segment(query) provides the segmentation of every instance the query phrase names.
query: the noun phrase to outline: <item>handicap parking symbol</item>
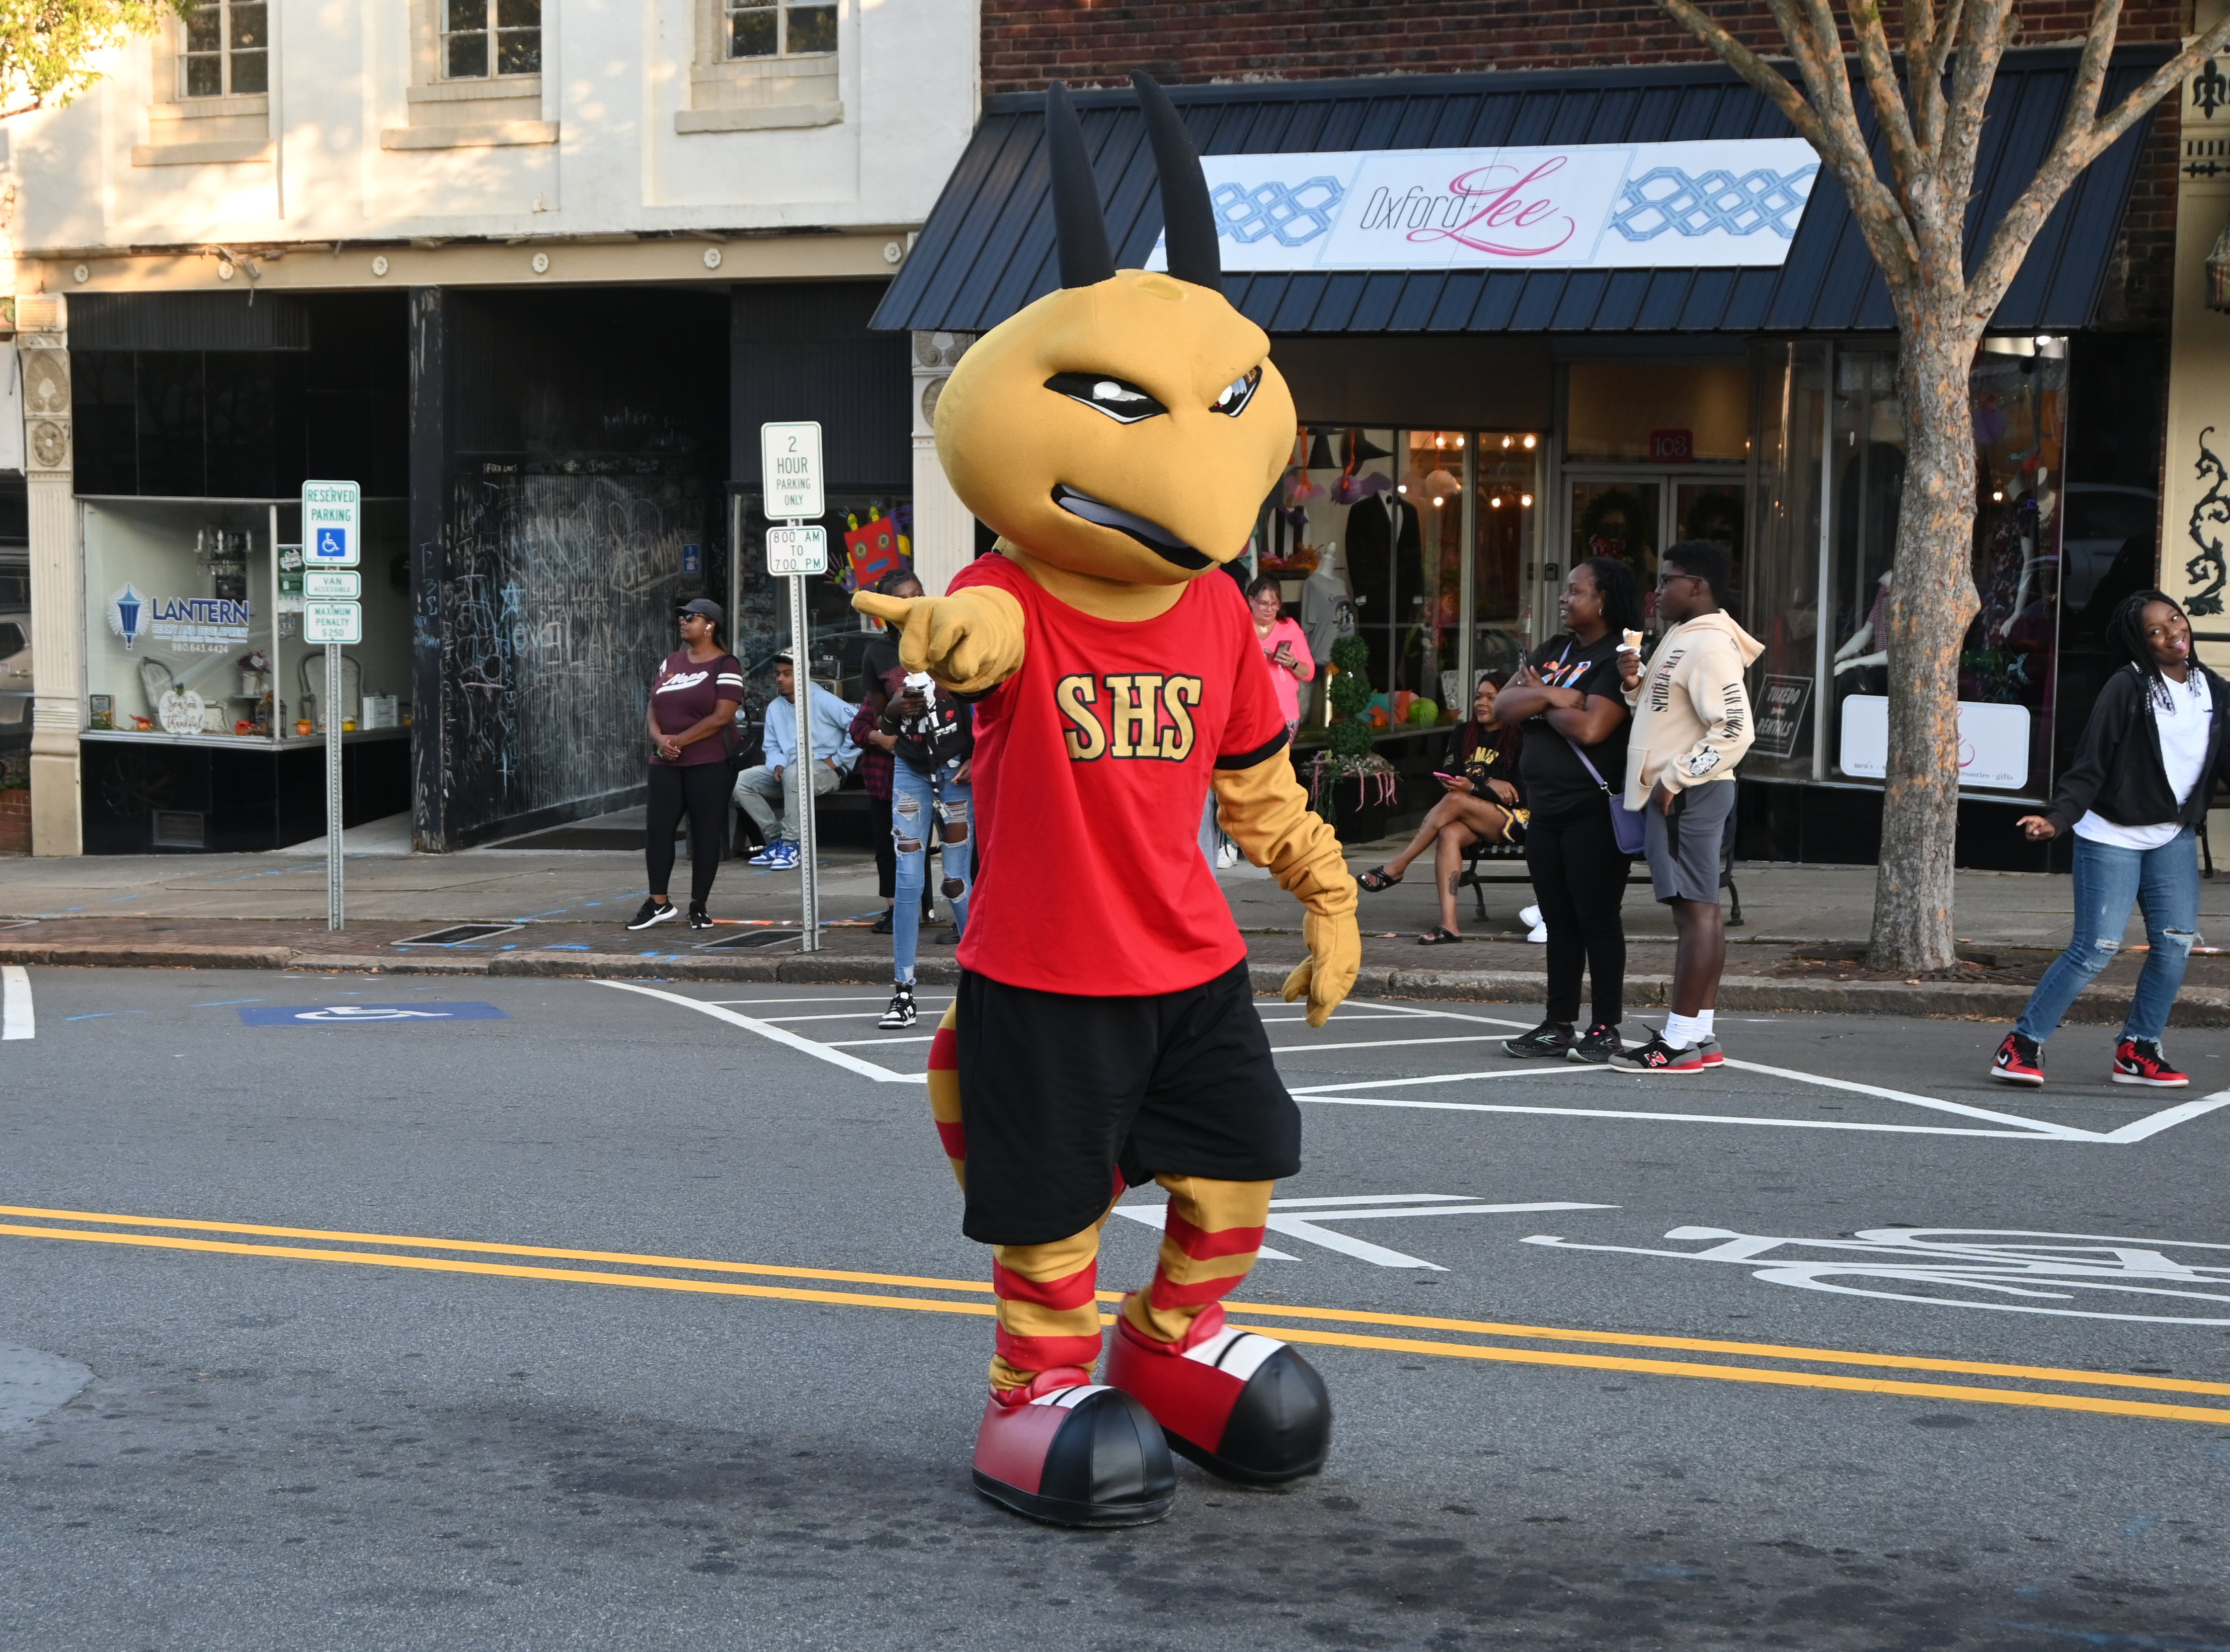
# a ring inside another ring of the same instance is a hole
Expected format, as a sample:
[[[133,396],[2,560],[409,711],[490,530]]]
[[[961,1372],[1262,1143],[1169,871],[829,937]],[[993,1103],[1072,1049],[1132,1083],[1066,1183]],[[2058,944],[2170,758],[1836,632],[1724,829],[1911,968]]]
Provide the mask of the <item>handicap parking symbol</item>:
[[[315,558],[322,560],[345,559],[348,555],[345,526],[319,527],[316,531]]]
[[[435,1021],[509,1019],[506,1014],[494,1005],[480,1002],[428,1000],[414,1004],[378,1004],[242,1007],[239,1013],[243,1023],[252,1025],[322,1025],[413,1023]]]

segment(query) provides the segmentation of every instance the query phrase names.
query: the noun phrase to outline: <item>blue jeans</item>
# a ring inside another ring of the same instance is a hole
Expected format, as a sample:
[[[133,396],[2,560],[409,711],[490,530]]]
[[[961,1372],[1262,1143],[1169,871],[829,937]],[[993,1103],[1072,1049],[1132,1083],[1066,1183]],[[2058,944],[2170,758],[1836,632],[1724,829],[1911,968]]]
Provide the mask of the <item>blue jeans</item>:
[[[2160,1040],[2197,938],[2199,877],[2195,832],[2188,826],[2167,845],[2142,852],[2075,838],[2073,863],[2074,930],[2070,944],[2043,975],[2016,1025],[2016,1032],[2040,1043],[2055,1030],[2074,1000],[2117,955],[2133,904],[2143,908],[2149,948],[2122,1035],[2129,1039]]]
[[[901,759],[894,763],[893,782],[893,838],[896,856],[895,891],[893,909],[894,980],[908,983],[914,981],[927,858],[928,823],[933,813],[938,824],[945,883],[960,884],[958,892],[949,894],[957,928],[964,933],[972,856],[970,832],[970,787],[953,778],[958,765],[948,764],[929,775],[918,770]]]

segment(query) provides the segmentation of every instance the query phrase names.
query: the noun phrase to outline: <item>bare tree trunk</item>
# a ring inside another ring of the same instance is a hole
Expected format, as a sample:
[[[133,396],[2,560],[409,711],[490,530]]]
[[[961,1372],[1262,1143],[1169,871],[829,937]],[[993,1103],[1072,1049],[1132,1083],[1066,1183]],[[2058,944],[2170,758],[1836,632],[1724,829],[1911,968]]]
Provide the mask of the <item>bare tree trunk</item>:
[[[1955,962],[1953,868],[1958,779],[1958,664],[1964,634],[1979,607],[1971,567],[1976,468],[1969,385],[1977,337],[1962,326],[1937,325],[1921,305],[1922,318],[1903,340],[1898,369],[1908,448],[1888,616],[1888,749],[1870,967],[1917,973],[1950,968]]]

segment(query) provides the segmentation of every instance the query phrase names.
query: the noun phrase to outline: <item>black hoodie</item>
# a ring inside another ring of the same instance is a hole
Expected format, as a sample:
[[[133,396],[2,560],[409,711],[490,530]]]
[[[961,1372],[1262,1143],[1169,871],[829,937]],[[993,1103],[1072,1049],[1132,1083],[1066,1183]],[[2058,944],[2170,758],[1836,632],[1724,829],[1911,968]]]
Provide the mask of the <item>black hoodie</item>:
[[[2189,669],[2200,673],[2212,697],[2212,719],[2206,760],[2189,798],[2179,800],[2170,789],[2163,765],[2157,727],[2149,703],[2149,678],[2134,664],[2113,673],[2100,691],[2072,762],[2062,774],[2045,814],[2062,833],[2088,812],[2114,824],[2135,827],[2174,822],[2184,826],[2202,826],[2218,781],[2230,784],[2230,743],[2224,741],[2226,711],[2230,711],[2230,686],[2194,659]]]

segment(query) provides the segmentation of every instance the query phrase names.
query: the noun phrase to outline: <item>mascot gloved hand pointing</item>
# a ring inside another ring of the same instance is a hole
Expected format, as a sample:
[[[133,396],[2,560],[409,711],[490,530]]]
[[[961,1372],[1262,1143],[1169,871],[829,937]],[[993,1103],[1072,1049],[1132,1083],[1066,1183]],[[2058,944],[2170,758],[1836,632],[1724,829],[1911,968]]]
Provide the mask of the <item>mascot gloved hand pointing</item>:
[[[980,338],[951,374],[935,412],[939,458],[960,498],[1001,537],[938,598],[855,597],[855,607],[893,624],[905,663],[976,702],[975,805],[984,861],[960,952],[961,983],[929,1058],[931,1109],[967,1201],[963,1231],[993,1247],[997,1331],[973,1478],[983,1495],[1027,1516],[1073,1527],[1141,1524],[1165,1514],[1176,1492],[1170,1446],[1228,1480],[1271,1485],[1317,1471],[1329,1447],[1331,1410],[1320,1378],[1283,1341],[1226,1327],[1220,1299],[1244,1280],[1261,1245],[1273,1183],[1299,1170],[1299,1122],[1254,1008],[1245,946],[1196,841],[1211,783],[1226,832],[1304,904],[1308,957],[1285,985],[1319,1026],[1351,988],[1359,962],[1356,889],[1330,827],[1309,810],[1286,749],[1290,738],[1238,584],[1218,570],[1241,553],[1292,448],[1295,409],[1259,330],[1223,298],[1214,220],[1196,154],[1164,93],[1138,75],[1164,202],[1169,273],[1114,269],[1093,175],[1064,87],[1048,90],[1047,129],[1062,286]],[[1102,1347],[1096,1268],[1099,1233],[1117,1196],[1153,1180],[1169,1192],[1164,1237],[1150,1284],[1122,1300],[1103,1386],[1092,1379]]]

